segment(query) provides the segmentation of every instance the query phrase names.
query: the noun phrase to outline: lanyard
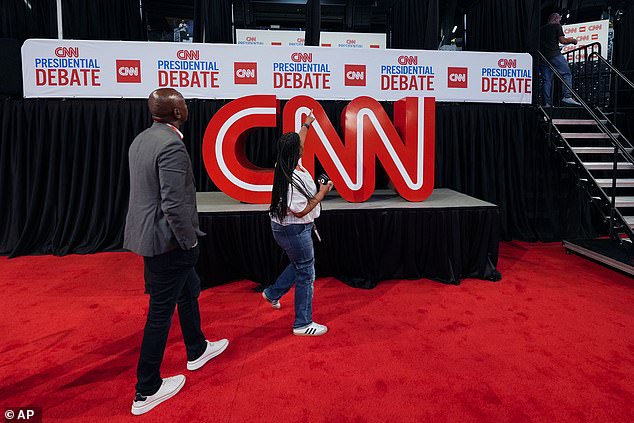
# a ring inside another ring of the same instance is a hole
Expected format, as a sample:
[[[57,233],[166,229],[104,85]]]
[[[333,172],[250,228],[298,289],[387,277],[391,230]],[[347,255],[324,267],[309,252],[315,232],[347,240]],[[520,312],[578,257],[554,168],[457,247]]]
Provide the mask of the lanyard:
[[[172,124],[163,122],[155,121],[155,122],[167,125],[167,126],[177,134],[181,140],[183,139],[183,135],[180,130],[173,125]]]

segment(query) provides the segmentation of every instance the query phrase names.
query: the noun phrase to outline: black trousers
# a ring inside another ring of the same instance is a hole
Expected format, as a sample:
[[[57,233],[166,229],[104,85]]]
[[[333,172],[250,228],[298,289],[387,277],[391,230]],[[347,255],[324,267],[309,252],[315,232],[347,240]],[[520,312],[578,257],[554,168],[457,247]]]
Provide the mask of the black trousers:
[[[188,251],[178,249],[158,256],[144,258],[146,285],[150,295],[149,309],[145,327],[137,373],[136,392],[146,396],[152,395],[158,391],[162,383],[160,368],[162,362],[174,311],[177,303],[180,323],[189,362],[198,358],[204,353],[206,346],[206,339],[201,329],[200,315],[198,301],[198,297],[200,293],[200,280],[194,268],[199,256],[198,247]]]

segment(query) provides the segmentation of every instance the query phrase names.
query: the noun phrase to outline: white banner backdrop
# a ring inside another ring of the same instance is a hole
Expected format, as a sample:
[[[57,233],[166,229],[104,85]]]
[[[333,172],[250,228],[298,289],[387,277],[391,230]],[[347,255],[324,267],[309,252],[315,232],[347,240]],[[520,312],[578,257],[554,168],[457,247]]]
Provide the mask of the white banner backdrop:
[[[209,44],[184,45],[179,43],[59,40],[27,40],[22,47],[24,97],[43,97],[146,98],[156,87],[173,87],[187,98],[231,99],[253,94],[273,94],[284,100],[299,95],[307,95],[319,100],[346,100],[367,95],[379,101],[394,101],[409,96],[433,96],[438,101],[458,101],[504,103],[530,103],[532,95],[532,59],[530,54],[473,52],[322,48],[318,47],[274,47]]]
[[[565,25],[563,27],[565,36],[574,38],[578,41],[577,45],[570,44],[563,46],[562,53],[564,53],[574,49],[597,42],[601,44],[601,55],[606,58],[608,57],[608,42],[609,20],[602,20],[575,24]],[[577,60],[585,58],[582,57],[577,57]]]
[[[305,38],[305,31],[266,30],[241,29],[236,29],[236,45],[283,46],[291,47],[304,46]],[[386,34],[361,33],[331,32],[322,31],[320,34],[320,46],[325,47],[354,48],[386,48]]]
[[[386,34],[360,33],[330,32],[322,31],[320,34],[320,45],[323,47],[348,48],[379,48],[386,49]]]
[[[261,46],[290,46],[292,47],[303,46],[305,41],[305,31],[269,30],[236,29],[236,44],[240,45]]]

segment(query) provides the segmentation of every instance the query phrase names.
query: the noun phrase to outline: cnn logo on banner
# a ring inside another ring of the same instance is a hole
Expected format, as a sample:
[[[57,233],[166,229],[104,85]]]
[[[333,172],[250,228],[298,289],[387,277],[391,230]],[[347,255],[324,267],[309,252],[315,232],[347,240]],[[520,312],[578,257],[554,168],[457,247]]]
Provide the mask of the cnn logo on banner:
[[[80,55],[78,47],[57,47],[55,50],[55,56],[61,58],[67,58],[65,57],[74,58],[79,58]]]
[[[344,67],[344,82],[345,86],[366,86],[366,65],[360,65],[346,64]]]
[[[234,84],[238,85],[241,84],[258,84],[257,75],[257,62],[234,62]]]
[[[311,53],[306,53],[296,52],[291,54],[291,60],[294,62],[299,63],[304,62],[309,63],[313,61],[313,54]]]
[[[306,139],[302,162],[309,172],[314,175],[316,158],[333,181],[341,197],[350,202],[362,202],[368,200],[375,190],[375,161],[379,160],[400,196],[410,201],[423,201],[432,193],[434,184],[435,98],[411,97],[400,100],[394,104],[394,124],[389,118],[382,106],[371,97],[359,97],[351,101],[343,112],[342,121],[344,140],[340,138],[319,102],[308,96],[296,96],[287,102],[283,111],[283,132],[299,131],[305,118],[312,109],[315,119]],[[244,134],[256,127],[277,127],[278,101],[275,95],[252,95],[232,101],[215,113],[208,124],[204,137],[202,151],[205,167],[213,182],[225,193],[235,199],[246,203],[265,204],[270,202],[274,170],[257,167],[246,158]]]
[[[141,83],[141,67],[140,60],[116,60],[117,83]]]
[[[182,49],[184,50],[178,50],[176,54],[176,56],[178,59],[186,61],[191,60],[200,60],[200,50],[188,50]]]
[[[447,83],[448,88],[468,88],[468,68],[464,67],[448,67],[448,79]]]

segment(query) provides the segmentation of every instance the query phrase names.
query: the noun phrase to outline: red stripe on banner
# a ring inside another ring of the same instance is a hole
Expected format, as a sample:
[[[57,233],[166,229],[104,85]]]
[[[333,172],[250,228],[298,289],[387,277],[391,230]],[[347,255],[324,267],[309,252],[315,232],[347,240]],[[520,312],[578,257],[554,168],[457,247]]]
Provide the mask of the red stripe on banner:
[[[331,47],[332,45],[328,43],[322,43],[321,46],[324,47]]]
[[[276,46],[280,46],[283,44],[280,42],[271,42],[271,45]]]
[[[371,43],[370,48],[380,48],[380,45],[372,44]]]
[[[598,38],[598,34],[592,34],[591,37],[592,40],[598,40],[599,36]]]

